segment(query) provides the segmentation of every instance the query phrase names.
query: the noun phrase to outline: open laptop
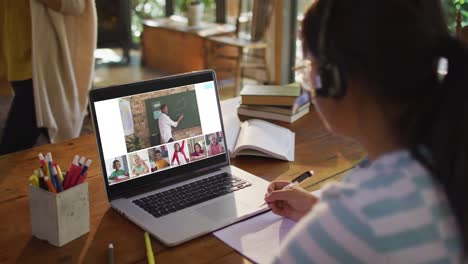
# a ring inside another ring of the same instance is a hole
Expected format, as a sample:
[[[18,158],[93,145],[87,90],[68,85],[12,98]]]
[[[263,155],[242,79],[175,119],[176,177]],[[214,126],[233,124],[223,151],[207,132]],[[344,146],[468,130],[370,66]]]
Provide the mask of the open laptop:
[[[230,165],[222,119],[215,75],[213,71],[207,70],[146,81],[91,90],[89,94],[90,105],[107,197],[112,207],[136,224],[156,237],[166,245],[173,246],[267,210],[267,206],[262,206],[268,182],[247,172]],[[177,124],[178,118],[184,116]]]

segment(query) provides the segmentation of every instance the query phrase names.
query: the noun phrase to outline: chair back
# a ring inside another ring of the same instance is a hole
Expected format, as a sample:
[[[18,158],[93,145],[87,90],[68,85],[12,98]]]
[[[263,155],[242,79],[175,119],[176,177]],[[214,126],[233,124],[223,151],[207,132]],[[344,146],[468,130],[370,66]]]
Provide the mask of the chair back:
[[[459,39],[468,47],[468,26],[462,27],[463,16],[460,10],[458,10],[456,14],[456,34]]]
[[[255,42],[263,40],[264,37],[270,23],[274,8],[274,0],[246,0],[252,2],[253,6],[252,12],[248,22],[250,27],[250,32],[248,32],[248,36],[250,40]],[[243,5],[244,1],[242,0],[238,0],[238,12],[236,22],[236,36],[240,37],[240,31],[242,16]]]
[[[252,41],[258,41],[263,40],[264,37],[270,23],[273,14],[274,4],[274,0],[253,0],[254,2],[252,16],[251,29],[250,36]]]

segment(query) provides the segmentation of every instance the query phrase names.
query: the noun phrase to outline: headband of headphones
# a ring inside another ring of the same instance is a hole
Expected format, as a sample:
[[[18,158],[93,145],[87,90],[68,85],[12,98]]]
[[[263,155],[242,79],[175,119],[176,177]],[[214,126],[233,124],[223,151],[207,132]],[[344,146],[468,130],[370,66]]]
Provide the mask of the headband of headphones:
[[[319,60],[318,74],[316,82],[316,92],[317,96],[326,97],[335,97],[337,98],[343,96],[345,92],[345,86],[343,77],[341,72],[337,65],[328,60],[326,55],[327,35],[329,21],[330,19],[331,11],[333,7],[334,0],[320,0],[325,1],[325,5],[323,13],[321,20],[318,43],[318,62]]]

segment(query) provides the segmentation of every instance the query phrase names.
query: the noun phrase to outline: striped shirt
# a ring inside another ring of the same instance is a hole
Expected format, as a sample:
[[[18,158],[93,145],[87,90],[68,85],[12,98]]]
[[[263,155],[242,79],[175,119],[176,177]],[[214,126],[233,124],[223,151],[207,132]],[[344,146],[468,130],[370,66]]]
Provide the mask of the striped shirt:
[[[366,168],[359,168],[350,173],[342,182],[330,184],[323,189],[321,202],[314,206],[313,210],[299,222],[287,237],[280,250],[279,255],[275,257],[274,263],[458,263],[462,254],[461,243],[454,216],[449,207],[445,194],[432,179],[429,172],[405,150],[385,154]]]

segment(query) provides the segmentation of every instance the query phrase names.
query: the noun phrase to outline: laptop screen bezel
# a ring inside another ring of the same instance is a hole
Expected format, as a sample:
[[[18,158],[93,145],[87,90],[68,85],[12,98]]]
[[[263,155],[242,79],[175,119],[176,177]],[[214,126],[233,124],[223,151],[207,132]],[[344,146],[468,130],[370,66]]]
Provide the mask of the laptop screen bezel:
[[[221,124],[222,132],[225,136],[220,105],[219,95],[217,89],[216,76],[214,71],[210,70],[194,72],[184,74],[176,75],[150,80],[127,84],[118,85],[105,88],[99,88],[90,90],[89,95],[91,112],[95,135],[107,196],[109,201],[119,198],[128,196],[130,193],[147,188],[156,189],[197,177],[206,171],[224,167],[229,165],[229,156],[226,145],[224,154],[187,164],[183,166],[172,168],[168,170],[154,172],[148,175],[116,184],[110,185],[105,165],[99,129],[96,118],[95,103],[101,101],[168,89],[193,84],[213,81],[215,86],[218,112]]]

